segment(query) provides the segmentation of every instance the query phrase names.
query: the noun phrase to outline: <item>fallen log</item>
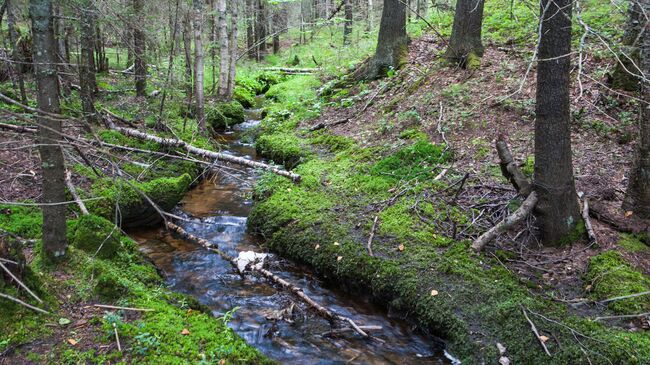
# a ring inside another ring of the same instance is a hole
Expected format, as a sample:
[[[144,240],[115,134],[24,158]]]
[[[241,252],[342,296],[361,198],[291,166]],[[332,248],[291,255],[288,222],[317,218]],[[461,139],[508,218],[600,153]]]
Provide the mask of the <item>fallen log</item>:
[[[262,69],[265,71],[271,71],[287,73],[292,74],[307,74],[316,73],[322,70],[319,68],[294,68],[274,67],[267,67]]]
[[[330,123],[320,122],[310,128],[309,131],[313,132],[321,129],[328,128],[349,122],[350,120],[349,118],[345,118]]]
[[[29,133],[33,134],[37,133],[37,129],[33,128],[31,128],[19,125],[8,124],[4,123],[0,123],[0,128],[3,129],[8,130],[19,133]]]
[[[299,182],[301,177],[299,175],[289,171],[283,170],[274,166],[260,162],[249,160],[244,158],[198,148],[182,140],[170,138],[164,138],[144,133],[134,129],[115,126],[110,120],[109,127],[125,135],[143,140],[151,141],[167,147],[178,147],[183,148],[190,153],[198,155],[203,157],[232,163],[248,167],[262,169],[273,172],[278,175],[287,177],[295,182]]]
[[[650,220],[645,220],[632,215],[627,216],[621,211],[619,206],[613,207],[608,207],[605,203],[598,201],[592,201],[590,204],[589,215],[592,217],[613,227],[618,231],[621,232],[637,234],[641,233],[650,236]]]
[[[536,204],[538,199],[536,192],[532,192],[515,212],[511,215],[507,217],[475,240],[472,244],[472,249],[479,252],[483,247],[497,236],[525,219],[532,210]]]
[[[249,269],[254,272],[258,273],[270,281],[280,286],[284,289],[291,292],[316,311],[320,315],[328,320],[332,321],[336,320],[347,323],[358,333],[364,337],[369,338],[373,338],[364,331],[361,326],[357,325],[352,319],[338,314],[321,305],[310,297],[299,287],[279,277],[270,271],[254,265],[249,265]],[[178,234],[184,239],[197,243],[209,251],[214,252],[227,261],[235,268],[239,270],[238,261],[233,257],[218,249],[218,246],[202,238],[195,236],[187,231],[171,222],[167,222],[166,225],[170,230]]]
[[[589,239],[589,242],[592,243],[597,244],[597,238],[590,219],[589,214],[589,207],[588,198],[585,196],[584,198],[582,214],[583,219],[585,224],[585,228]]]

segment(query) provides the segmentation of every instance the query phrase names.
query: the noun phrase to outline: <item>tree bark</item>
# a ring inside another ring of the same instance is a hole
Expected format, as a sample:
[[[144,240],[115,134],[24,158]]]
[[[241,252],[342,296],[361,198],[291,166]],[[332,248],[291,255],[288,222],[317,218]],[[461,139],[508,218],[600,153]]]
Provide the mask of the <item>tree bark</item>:
[[[397,70],[402,64],[406,63],[406,59],[408,54],[408,37],[406,33],[406,8],[403,0],[384,0],[384,4],[380,26],[377,46],[375,54],[368,64],[367,71],[365,75],[366,79],[374,79],[386,76],[387,70],[392,69]]]
[[[194,68],[194,91],[196,102],[196,113],[195,117],[198,123],[199,130],[204,131],[206,130],[205,124],[204,99],[204,63],[202,39],[202,28],[203,18],[202,14],[203,10],[203,0],[193,0],[193,4],[194,16],[193,20],[194,36],[194,49],[195,53]]]
[[[258,52],[257,56],[259,61],[262,56],[267,50],[267,41],[266,43],[268,21],[267,16],[267,7],[266,0],[257,0],[256,33],[256,43],[259,43],[258,48]]]
[[[236,64],[238,56],[238,44],[237,40],[238,34],[238,2],[234,0],[231,4],[231,26],[229,44],[230,51],[229,58],[229,74],[227,86],[226,91],[226,99],[231,101],[233,94],[235,85],[236,71]]]
[[[132,28],[133,36],[135,65],[134,69],[136,93],[137,96],[146,96],[146,89],[147,67],[145,59],[145,35],[143,29],[143,0],[133,0],[133,5],[135,16],[135,23]]]
[[[48,262],[55,262],[65,257],[67,245],[66,236],[66,206],[62,203],[66,200],[65,189],[65,171],[63,155],[60,144],[62,129],[61,120],[39,116],[39,152],[41,157],[42,175],[43,231],[42,238],[44,259]],[[37,104],[39,109],[46,112],[60,114],[59,100],[59,87],[55,63],[56,57],[55,42],[53,30],[52,7],[52,0],[30,0],[30,9],[34,49],[33,56],[37,89]]]
[[[226,0],[218,0],[219,24],[220,59],[219,84],[217,96],[221,99],[227,99],[227,92],[230,74],[229,69],[230,60],[229,53],[229,38],[227,30],[227,13]]]
[[[96,82],[95,71],[93,61],[94,37],[94,32],[95,28],[94,23],[95,16],[92,7],[91,1],[87,0],[81,4],[80,19],[80,42],[81,49],[79,69],[80,85],[80,96],[85,119],[88,124],[88,130],[90,125],[97,124],[98,120],[96,110],[94,104],[94,95],[96,88]]]
[[[344,0],[344,10],[345,18],[343,36],[343,44],[349,44],[350,39],[349,38],[352,32],[353,18],[353,11],[352,4],[351,0]]]
[[[18,49],[18,40],[19,36],[16,28],[15,15],[11,0],[6,0],[7,23],[8,23],[10,41],[12,48],[12,59],[17,62],[23,62],[23,58],[21,53]],[[24,84],[24,79],[22,65],[18,63],[18,67],[13,66],[11,67],[17,79],[21,97],[21,101],[24,105],[28,103]]]
[[[546,245],[555,245],[566,243],[580,222],[581,218],[575,187],[573,172],[570,126],[570,73],[571,26],[572,0],[542,0],[541,23],[541,34],[537,75],[535,141],[534,189],[539,197],[539,202],[535,210],[542,243]]]
[[[254,30],[255,22],[255,7],[254,0],[246,0],[246,14],[247,12],[246,21],[247,41],[248,57],[252,59],[257,59],[257,47],[254,47],[255,43],[255,34]]]
[[[646,28],[641,41],[640,50],[640,66],[646,78],[641,84],[641,102],[638,120],[639,126],[639,138],[635,157],[629,179],[628,186],[623,206],[624,209],[632,211],[638,216],[645,219],[650,218],[650,84],[647,80],[650,75],[650,28]],[[650,14],[650,2],[646,1],[644,4],[644,9],[645,14]]]
[[[639,82],[641,78],[637,76],[641,74],[642,71],[639,64],[640,60],[640,48],[643,42],[641,32],[647,22],[646,17],[648,13],[644,14],[644,10],[641,5],[643,1],[634,0],[629,2],[625,30],[621,43],[622,52],[618,55],[618,59],[612,77],[612,85],[614,88],[621,89],[628,91],[640,91],[640,86]]]
[[[481,33],[483,14],[484,0],[457,0],[453,26],[450,41],[445,56],[448,60],[465,68],[472,69],[477,69],[480,65],[480,58],[483,54],[484,50],[481,40]]]
[[[190,11],[184,12],[183,21],[183,40],[185,60],[186,88],[186,93],[189,100],[191,100],[193,95],[192,66],[191,47],[191,20]],[[190,106],[190,102],[188,101],[188,107]]]

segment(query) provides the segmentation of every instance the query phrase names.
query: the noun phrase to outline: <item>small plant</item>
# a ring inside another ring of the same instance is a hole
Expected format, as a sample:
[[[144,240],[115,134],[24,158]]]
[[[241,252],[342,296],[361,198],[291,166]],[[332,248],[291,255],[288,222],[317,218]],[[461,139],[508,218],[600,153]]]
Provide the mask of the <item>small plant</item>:
[[[224,314],[222,317],[218,318],[223,324],[225,326],[229,325],[228,324],[232,319],[237,310],[241,309],[239,308],[241,307],[235,307],[225,313]]]
[[[148,332],[144,332],[139,334],[134,337],[135,342],[132,348],[133,352],[141,356],[145,355],[151,350],[155,349],[160,345],[160,341],[158,337]]]

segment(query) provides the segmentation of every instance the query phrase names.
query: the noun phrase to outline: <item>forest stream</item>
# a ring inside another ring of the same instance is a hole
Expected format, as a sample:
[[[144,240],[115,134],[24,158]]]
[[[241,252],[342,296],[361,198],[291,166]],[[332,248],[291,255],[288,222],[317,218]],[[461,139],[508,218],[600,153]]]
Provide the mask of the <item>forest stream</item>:
[[[230,317],[229,326],[248,342],[270,357],[284,364],[335,364],[346,363],[369,364],[452,364],[439,341],[416,332],[412,324],[392,316],[360,295],[352,295],[320,281],[306,268],[272,254],[267,260],[270,269],[279,276],[299,286],[311,297],[321,304],[340,314],[351,318],[361,325],[381,326],[381,330],[371,332],[378,340],[368,340],[351,331],[334,335],[327,333],[334,329],[329,322],[308,310],[296,297],[275,288],[263,278],[249,275],[242,278],[227,261],[195,244],[178,238],[160,228],[130,233],[140,244],[140,248],[164,274],[171,289],[198,298],[201,303],[207,305],[217,317]],[[235,257],[242,251],[262,251],[260,238],[247,233],[246,224],[251,207],[250,192],[257,176],[254,170],[234,166],[203,181],[186,195],[173,213],[186,219],[176,223],[189,232],[218,245],[220,249]],[[241,141],[241,133],[259,123],[261,109],[247,110],[247,121],[220,135],[221,141],[229,148],[224,152],[253,159],[257,159],[254,147]]]

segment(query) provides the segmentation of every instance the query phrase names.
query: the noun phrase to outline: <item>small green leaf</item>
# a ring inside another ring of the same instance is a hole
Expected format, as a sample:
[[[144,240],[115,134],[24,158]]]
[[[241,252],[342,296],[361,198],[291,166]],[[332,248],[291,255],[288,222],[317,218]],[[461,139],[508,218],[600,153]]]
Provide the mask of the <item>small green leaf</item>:
[[[59,325],[63,326],[67,325],[71,323],[71,322],[72,321],[67,318],[63,318],[63,317],[59,319],[59,322],[58,320]]]

